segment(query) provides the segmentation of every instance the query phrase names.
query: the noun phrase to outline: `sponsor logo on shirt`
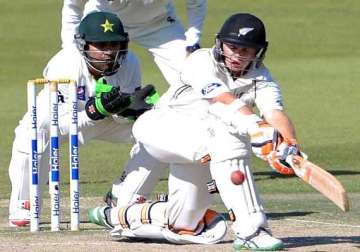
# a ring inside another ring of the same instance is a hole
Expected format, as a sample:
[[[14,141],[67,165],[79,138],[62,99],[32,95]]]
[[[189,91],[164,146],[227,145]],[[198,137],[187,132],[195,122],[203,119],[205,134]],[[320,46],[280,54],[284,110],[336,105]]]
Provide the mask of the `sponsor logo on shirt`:
[[[275,103],[279,106],[283,107],[283,104],[281,100],[276,100],[276,102]]]
[[[207,95],[208,94],[217,88],[223,85],[219,83],[211,83],[207,85],[201,90],[201,91],[203,95]]]
[[[81,100],[85,101],[85,86],[78,86],[77,89],[77,97],[80,101]]]

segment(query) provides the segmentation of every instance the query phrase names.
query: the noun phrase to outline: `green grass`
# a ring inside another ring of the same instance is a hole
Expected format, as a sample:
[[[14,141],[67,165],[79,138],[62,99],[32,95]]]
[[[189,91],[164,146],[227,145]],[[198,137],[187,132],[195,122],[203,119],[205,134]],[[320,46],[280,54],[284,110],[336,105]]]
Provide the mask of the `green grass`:
[[[359,155],[360,137],[359,133],[360,117],[358,113],[360,87],[357,82],[360,78],[360,49],[359,44],[360,35],[358,14],[360,10],[360,1],[342,1],[320,0],[316,1],[274,0],[241,1],[227,0],[218,1],[209,0],[208,14],[201,43],[205,47],[213,46],[214,36],[227,16],[236,12],[251,12],[262,18],[265,22],[270,44],[265,62],[282,87],[287,112],[295,123],[303,151],[307,153],[312,161],[336,174],[350,192],[360,192],[360,159]],[[0,102],[1,123],[0,128],[0,171],[3,175],[0,179],[0,199],[9,198],[10,183],[7,175],[13,137],[13,131],[26,109],[26,93],[25,84],[28,79],[40,76],[46,63],[60,48],[60,17],[62,1],[50,1],[38,0],[30,1],[21,0],[16,2],[7,1],[2,3],[2,14],[0,18],[0,38],[2,42],[0,76],[2,91]],[[113,179],[121,173],[122,166],[128,157],[129,145],[104,143],[96,141],[81,149],[81,195],[101,196],[108,189]],[[315,192],[296,178],[285,178],[271,175],[269,168],[262,161],[255,161],[256,180],[261,192],[265,194],[280,193]],[[130,46],[140,57],[144,83],[154,83],[162,93],[166,88],[165,82],[148,53],[134,44]],[[184,19],[185,1],[175,1],[180,15]],[[67,194],[67,168],[62,175],[64,194]],[[166,180],[160,182],[157,191],[166,191]],[[63,164],[68,161],[63,157]]]

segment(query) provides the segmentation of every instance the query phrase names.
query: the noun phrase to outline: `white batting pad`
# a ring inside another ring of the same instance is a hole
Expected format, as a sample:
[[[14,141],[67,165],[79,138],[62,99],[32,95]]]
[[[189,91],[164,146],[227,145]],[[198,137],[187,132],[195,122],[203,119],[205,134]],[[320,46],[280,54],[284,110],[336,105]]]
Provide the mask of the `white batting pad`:
[[[232,227],[235,233],[236,233],[241,237],[245,237],[254,233],[260,227],[267,226],[266,216],[265,216],[261,202],[255,186],[252,173],[250,170],[248,159],[233,159],[225,161],[210,163],[210,169],[213,179],[215,179],[220,195],[226,207],[234,213],[236,219]],[[236,185],[231,182],[231,173],[236,170],[239,170],[243,173],[245,178],[243,183],[239,185]]]

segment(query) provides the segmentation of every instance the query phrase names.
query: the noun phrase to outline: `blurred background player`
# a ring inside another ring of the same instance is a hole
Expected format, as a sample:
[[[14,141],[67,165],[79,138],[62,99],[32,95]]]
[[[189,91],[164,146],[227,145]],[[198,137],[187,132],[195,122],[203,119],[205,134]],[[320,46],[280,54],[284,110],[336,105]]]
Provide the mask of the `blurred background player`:
[[[91,222],[111,227],[116,226],[111,233],[129,237],[163,238],[176,243],[213,243],[222,240],[224,230],[221,218],[212,211],[213,218],[209,218],[209,208],[211,204],[211,197],[205,184],[212,178],[210,192],[218,191],[224,204],[229,211],[233,223],[232,228],[237,237],[233,246],[237,249],[266,250],[280,250],[284,243],[271,235],[263,207],[256,189],[250,166],[251,152],[250,136],[254,136],[252,141],[258,140],[257,135],[264,135],[263,142],[272,142],[276,134],[275,127],[281,134],[284,148],[274,149],[277,159],[285,161],[286,156],[299,153],[294,128],[284,111],[280,89],[263,63],[268,44],[264,24],[259,18],[247,13],[238,13],[228,18],[217,35],[214,48],[200,49],[189,56],[181,74],[182,87],[170,87],[172,99],[166,104],[161,104],[140,116],[134,125],[133,131],[138,147],[126,167],[118,191],[113,191],[118,198],[116,208],[100,207],[94,209],[89,212]],[[148,183],[154,184],[154,180],[149,182],[149,174],[158,171],[148,168],[146,157],[150,156],[164,163],[170,163],[169,183],[169,196],[167,202],[138,202],[137,189]],[[262,123],[260,118],[254,114],[250,108],[256,105],[263,116],[274,128]],[[233,171],[241,171],[245,179],[235,184],[231,181]],[[211,161],[206,165],[207,154],[210,154]]]
[[[61,35],[63,48],[74,43],[74,35],[83,15],[92,11],[107,11],[117,14],[123,22],[125,31],[128,32],[130,40],[138,44],[148,50],[152,55],[156,63],[169,85],[177,85],[179,82],[179,72],[186,56],[200,47],[199,43],[207,6],[207,0],[187,0],[187,13],[189,29],[185,30],[176,14],[174,4],[172,0],[72,0],[64,0],[62,12],[62,26]]]
[[[47,80],[66,79],[75,80],[77,84],[78,102],[78,112],[79,142],[84,145],[92,139],[114,142],[126,142],[130,140],[132,123],[121,116],[123,115],[135,117],[152,106],[144,102],[145,97],[154,91],[153,87],[149,85],[141,90],[141,79],[139,63],[137,57],[132,53],[128,51],[128,35],[124,30],[121,22],[116,15],[105,12],[94,12],[85,17],[80,24],[76,39],[77,47],[68,47],[63,49],[52,58],[45,69],[43,75]],[[12,187],[9,209],[9,226],[24,226],[29,224],[29,168],[28,164],[29,158],[29,129],[30,115],[26,113],[15,130],[15,138],[13,144],[9,173]],[[38,146],[40,179],[42,186],[47,180],[49,161],[49,89],[44,87],[38,95]],[[59,85],[58,99],[59,103],[59,119],[60,143],[67,141],[68,129],[70,117],[67,103],[68,95],[67,85]],[[108,86],[107,91],[96,92],[97,85]]]

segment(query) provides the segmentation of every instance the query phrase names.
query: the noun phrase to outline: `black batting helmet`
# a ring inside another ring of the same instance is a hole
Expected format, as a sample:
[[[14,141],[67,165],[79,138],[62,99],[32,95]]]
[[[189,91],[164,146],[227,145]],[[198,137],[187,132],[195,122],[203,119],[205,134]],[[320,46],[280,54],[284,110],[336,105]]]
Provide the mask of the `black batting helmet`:
[[[215,59],[221,63],[223,59],[222,43],[228,43],[243,47],[254,48],[258,49],[257,57],[255,67],[258,67],[262,61],[265,55],[267,49],[268,43],[266,40],[266,34],[265,27],[263,23],[260,19],[253,15],[248,13],[238,13],[231,16],[226,20],[218,33],[217,33],[215,41],[216,41],[214,53]]]
[[[262,21],[258,18],[253,15],[246,13],[239,13],[233,15],[226,20],[216,37],[222,41],[241,46],[261,49],[266,47],[267,45],[265,27]]]

